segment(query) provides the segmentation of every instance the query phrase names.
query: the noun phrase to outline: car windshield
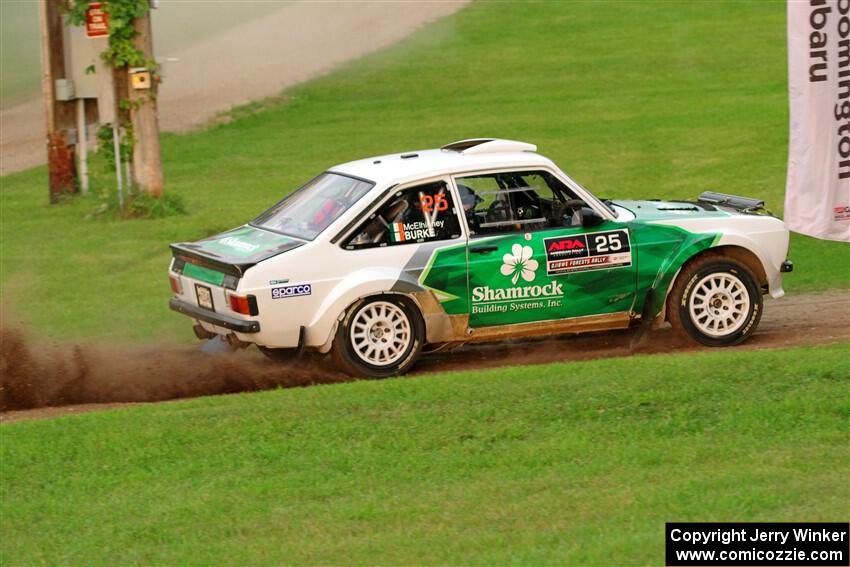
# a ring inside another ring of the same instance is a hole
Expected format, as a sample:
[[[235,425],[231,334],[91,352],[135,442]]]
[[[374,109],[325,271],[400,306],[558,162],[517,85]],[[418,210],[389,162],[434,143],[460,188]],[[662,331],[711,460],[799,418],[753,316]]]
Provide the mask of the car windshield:
[[[308,240],[312,240],[354,204],[375,185],[371,182],[333,173],[326,172],[318,176],[298,190],[263,213],[250,224],[255,226],[298,238]]]

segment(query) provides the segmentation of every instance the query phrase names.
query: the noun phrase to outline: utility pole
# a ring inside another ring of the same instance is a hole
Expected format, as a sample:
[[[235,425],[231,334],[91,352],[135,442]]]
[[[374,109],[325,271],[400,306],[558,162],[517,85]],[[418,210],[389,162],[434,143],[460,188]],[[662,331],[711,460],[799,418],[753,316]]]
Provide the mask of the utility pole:
[[[74,141],[69,139],[69,133],[75,126],[75,104],[72,97],[63,92],[62,100],[57,100],[57,80],[66,78],[63,38],[63,26],[59,10],[61,0],[39,0],[42,71],[42,88],[45,107],[49,180],[49,196],[51,204],[58,202],[60,194],[77,192]]]
[[[151,196],[159,198],[163,196],[164,190],[156,101],[157,81],[151,69],[129,69],[129,98],[131,102],[130,112],[135,140],[133,151],[133,176],[137,185]],[[135,20],[134,25],[137,35],[134,40],[136,46],[144,55],[145,60],[152,62],[154,58],[152,39],[150,11],[147,9],[144,16]]]

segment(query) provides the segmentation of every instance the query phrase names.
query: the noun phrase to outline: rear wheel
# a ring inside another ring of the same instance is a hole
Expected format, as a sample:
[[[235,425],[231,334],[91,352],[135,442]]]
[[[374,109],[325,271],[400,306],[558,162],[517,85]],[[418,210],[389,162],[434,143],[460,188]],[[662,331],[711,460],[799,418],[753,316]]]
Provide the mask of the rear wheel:
[[[668,298],[667,310],[670,323],[678,333],[707,346],[729,346],[738,344],[748,339],[754,332],[760,320],[763,309],[762,293],[753,274],[746,266],[723,256],[706,255],[688,264],[679,276]]]
[[[421,349],[424,336],[424,324],[415,306],[405,297],[390,295],[383,295],[362,300],[356,303],[347,311],[343,321],[339,324],[332,348],[332,356],[339,369],[350,375],[364,377],[384,377],[402,374],[412,367]]]

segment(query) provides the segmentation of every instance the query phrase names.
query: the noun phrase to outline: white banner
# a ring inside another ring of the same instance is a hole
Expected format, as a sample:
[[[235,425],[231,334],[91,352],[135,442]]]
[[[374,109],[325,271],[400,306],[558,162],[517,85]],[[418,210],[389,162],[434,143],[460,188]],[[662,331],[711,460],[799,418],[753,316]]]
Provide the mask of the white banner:
[[[789,229],[818,238],[850,242],[850,0],[787,0],[790,119],[789,154],[784,217]]]

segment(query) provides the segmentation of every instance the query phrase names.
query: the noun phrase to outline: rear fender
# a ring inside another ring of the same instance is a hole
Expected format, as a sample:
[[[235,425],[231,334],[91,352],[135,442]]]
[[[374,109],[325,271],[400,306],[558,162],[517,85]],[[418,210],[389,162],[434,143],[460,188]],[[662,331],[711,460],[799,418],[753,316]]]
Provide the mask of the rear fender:
[[[396,294],[403,295],[413,301],[421,313],[421,307],[414,294],[426,291],[408,274],[401,270],[389,268],[366,268],[354,272],[343,278],[333,290],[327,294],[307,326],[306,335],[308,345],[318,347],[319,352],[326,352],[330,349],[336,329],[349,306],[366,297],[382,294]]]

